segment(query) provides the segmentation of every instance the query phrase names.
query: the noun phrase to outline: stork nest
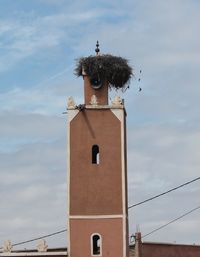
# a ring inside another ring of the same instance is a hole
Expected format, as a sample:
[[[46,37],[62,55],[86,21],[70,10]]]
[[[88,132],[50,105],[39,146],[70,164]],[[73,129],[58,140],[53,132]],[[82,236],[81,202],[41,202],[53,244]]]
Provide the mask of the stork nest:
[[[110,88],[120,89],[124,89],[128,87],[131,78],[133,74],[132,69],[129,65],[127,60],[121,57],[114,56],[110,55],[106,54],[108,55],[103,55],[84,57],[77,60],[77,64],[75,70],[75,75],[78,76],[82,76],[84,71],[91,79],[96,78],[100,79],[102,81],[107,81],[109,85]]]

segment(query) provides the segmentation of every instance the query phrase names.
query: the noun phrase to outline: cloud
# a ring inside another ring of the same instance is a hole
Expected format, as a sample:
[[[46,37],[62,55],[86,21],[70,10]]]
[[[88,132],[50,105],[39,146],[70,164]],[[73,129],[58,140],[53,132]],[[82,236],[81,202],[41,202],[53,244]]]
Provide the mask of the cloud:
[[[19,15],[17,19],[9,18],[0,21],[0,35],[2,39],[0,47],[1,59],[0,72],[4,72],[13,67],[18,63],[27,58],[39,53],[46,52],[51,56],[51,49],[61,48],[64,42],[73,45],[75,37],[76,41],[80,35],[84,32],[83,26],[85,26],[86,30],[93,29],[92,21],[96,19],[98,20],[106,15],[107,15],[106,10],[97,8],[81,10],[81,8],[75,8],[76,4],[63,9],[66,11],[61,10],[51,15],[39,16],[33,13],[29,15],[26,13]]]
[[[15,87],[0,94],[1,109],[0,114],[5,115],[9,119],[9,115],[15,115],[14,112],[23,115],[28,113],[35,114],[39,114],[45,116],[50,116],[55,115],[61,117],[66,110],[67,104],[67,99],[71,96],[73,96],[75,101],[77,104],[82,103],[83,99],[83,87],[81,79],[73,80],[66,80],[65,76],[68,76],[69,71],[68,69],[54,75],[39,83],[31,87],[27,86],[25,88]],[[34,117],[34,115],[30,117]]]
[[[68,52],[71,56],[72,52],[77,57],[81,52],[81,47],[87,43],[88,35],[90,32],[92,36],[97,29],[99,36],[101,36],[103,25],[109,21],[113,24],[123,24],[123,20],[126,16],[127,9],[123,11],[114,4],[103,3],[100,5],[96,5],[90,8],[86,8],[92,3],[89,0],[88,3],[75,2],[70,5],[65,5],[57,9],[57,11],[52,14],[44,15],[40,15],[33,11],[28,13],[16,10],[14,18],[9,18],[9,16],[5,19],[0,21],[1,28],[0,33],[3,35],[0,47],[1,56],[1,60],[0,72],[4,72],[15,66],[18,63],[37,54],[39,56],[47,52],[48,52],[49,57],[52,53],[51,49],[57,50],[59,51],[65,43],[69,47]],[[97,39],[95,34],[95,39],[93,42],[93,48]],[[110,13],[110,8],[112,8],[112,13]],[[79,40],[81,36],[82,40]],[[82,42],[86,42],[86,43],[82,44]]]
[[[129,197],[129,205],[142,201],[179,185],[195,178],[199,176],[198,168],[200,164],[200,155],[199,148],[200,136],[198,128],[196,132],[184,127],[173,127],[169,128],[166,123],[163,125],[157,125],[145,126],[141,125],[129,132],[128,141],[129,146],[128,151]],[[132,209],[129,212],[130,232],[136,230],[136,224],[139,224],[143,235],[150,232],[156,228],[165,224],[171,220],[194,208],[199,205],[198,199],[196,197],[199,193],[198,181],[183,188]],[[190,229],[190,223],[194,221],[194,214],[191,214],[181,221],[178,221],[172,225],[152,235],[144,240],[163,241],[189,243],[193,243],[195,236],[192,229]],[[182,236],[181,222],[183,222],[187,232],[187,236]]]
[[[66,166],[65,162],[66,150],[65,139],[60,139],[55,142],[48,142],[42,141],[35,143],[29,143],[25,145],[21,144],[19,149],[13,152],[4,153],[0,153],[0,157],[1,161],[0,166],[1,195],[0,193],[1,207],[1,227],[4,232],[0,234],[0,244],[2,245],[4,240],[8,238],[15,242],[26,240],[29,238],[37,237],[39,235],[51,233],[60,227],[63,229],[66,225]],[[66,243],[64,239],[65,235],[59,236],[61,242],[66,246]],[[38,123],[34,124],[32,131],[33,135]],[[37,135],[39,133],[44,134],[38,127]],[[52,246],[57,245],[52,242]],[[32,245],[35,247],[35,241]],[[55,133],[59,133],[57,129]],[[21,136],[24,134],[21,131]],[[17,131],[19,130],[15,127]],[[29,129],[29,134],[31,129]],[[16,234],[18,235],[16,239]]]
[[[47,49],[55,48],[60,45],[63,40],[70,39],[67,31],[72,24],[81,22],[92,18],[91,13],[86,13],[83,15],[79,14],[74,16],[70,15],[70,16],[62,14],[50,16],[42,17],[35,17],[35,20],[27,21],[21,20],[13,21],[15,20],[10,20],[3,22],[2,21],[0,34],[4,35],[4,41],[2,41],[0,47],[0,51],[2,54],[0,70],[1,72],[5,71],[22,60],[35,54],[41,51],[47,51]]]

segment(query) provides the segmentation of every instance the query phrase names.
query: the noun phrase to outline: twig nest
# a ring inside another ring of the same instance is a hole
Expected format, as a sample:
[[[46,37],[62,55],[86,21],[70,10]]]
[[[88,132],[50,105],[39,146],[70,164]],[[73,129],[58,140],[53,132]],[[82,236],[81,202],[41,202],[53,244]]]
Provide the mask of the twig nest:
[[[107,81],[109,85],[110,88],[121,89],[125,88],[129,85],[130,81],[131,78],[133,74],[132,71],[132,67],[129,66],[128,61],[127,59],[120,57],[109,55],[97,55],[99,56],[94,56],[84,57],[77,60],[77,64],[75,70],[75,75],[78,76],[82,76],[84,70],[84,73],[90,77],[91,79],[96,78],[100,79],[102,81]]]

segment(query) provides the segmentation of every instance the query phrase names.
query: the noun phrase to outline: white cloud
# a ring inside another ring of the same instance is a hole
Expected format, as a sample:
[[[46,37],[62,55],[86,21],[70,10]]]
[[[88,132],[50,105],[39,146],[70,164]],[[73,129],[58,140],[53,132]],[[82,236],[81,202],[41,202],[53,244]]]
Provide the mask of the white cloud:
[[[83,11],[79,8],[75,9],[73,7],[69,7],[65,12],[61,11],[52,15],[41,16],[31,15],[30,17],[25,14],[17,20],[11,19],[4,20],[0,21],[0,36],[3,35],[5,39],[1,42],[0,49],[2,52],[0,68],[0,72],[4,72],[18,63],[25,58],[30,57],[43,51],[48,51],[48,55],[51,55],[51,49],[56,47],[60,48],[63,42],[73,42],[73,35],[79,35],[81,26],[87,26],[93,20],[99,18],[105,13],[97,9],[90,10],[90,9]]]
[[[129,135],[128,167],[129,179],[129,205],[142,201],[179,185],[195,178],[199,176],[200,154],[199,148],[200,136],[198,129],[196,132],[183,127],[174,126],[170,128],[166,124],[161,126],[146,126],[141,125],[133,130]],[[150,232],[156,228],[167,223],[171,220],[196,207],[199,203],[196,197],[199,193],[198,181],[169,194],[134,208],[129,211],[130,230],[131,234],[136,228],[136,224],[139,224],[142,234]],[[194,220],[194,215],[188,215],[183,222],[188,236],[182,236],[182,230],[179,221],[168,227],[143,240],[148,240],[189,243],[195,242],[195,234],[192,229],[187,229]]]
[[[73,96],[76,103],[78,104],[82,102],[83,96],[82,97],[83,90],[82,79],[75,81],[66,80],[64,76],[68,77],[69,69],[71,72],[71,68],[70,68],[49,77],[47,80],[42,81],[36,85],[31,88],[28,85],[25,89],[18,87],[12,89],[0,94],[0,101],[2,106],[1,111],[7,113],[6,115],[12,114],[12,112],[21,113],[28,113],[45,115],[52,116],[50,115],[62,116],[62,113],[66,111],[67,103],[67,99],[71,96]],[[59,79],[60,75],[62,76],[60,82]]]
[[[0,196],[1,206],[1,231],[5,232],[0,234],[0,244],[2,245],[4,240],[9,239],[16,243],[16,242],[26,240],[29,238],[37,237],[39,235],[51,233],[61,227],[63,229],[66,225],[66,166],[65,161],[66,151],[64,141],[62,138],[59,142],[47,142],[24,145],[26,146],[21,145],[20,150],[8,153],[0,154],[0,170],[1,192]],[[61,235],[60,240],[66,246],[65,235]],[[56,242],[51,242],[51,246],[55,246]],[[35,124],[32,133],[34,135]],[[58,133],[57,128],[55,133]],[[33,244],[35,248],[35,241]],[[52,126],[54,122],[50,125]],[[39,128],[37,133],[39,133]]]

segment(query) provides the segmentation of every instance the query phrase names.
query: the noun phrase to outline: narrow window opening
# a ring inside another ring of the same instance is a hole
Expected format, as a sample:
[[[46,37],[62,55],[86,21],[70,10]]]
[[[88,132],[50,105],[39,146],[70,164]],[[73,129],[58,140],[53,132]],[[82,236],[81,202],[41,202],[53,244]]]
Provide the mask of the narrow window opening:
[[[98,145],[93,145],[92,148],[92,163],[95,164],[99,164],[100,160],[99,147]]]
[[[101,253],[101,239],[99,235],[96,234],[92,236],[92,255],[100,255]]]

